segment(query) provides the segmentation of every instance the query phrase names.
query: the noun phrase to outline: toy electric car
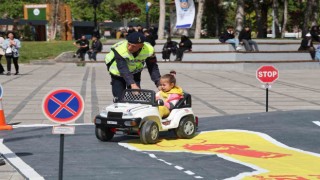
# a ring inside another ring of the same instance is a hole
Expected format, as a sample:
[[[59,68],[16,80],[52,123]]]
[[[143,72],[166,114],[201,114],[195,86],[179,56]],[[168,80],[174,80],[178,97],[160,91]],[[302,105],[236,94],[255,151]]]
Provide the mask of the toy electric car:
[[[171,111],[169,117],[162,119],[159,115],[158,107],[164,104],[162,100],[156,100],[155,92],[150,90],[142,90],[144,89],[137,90],[127,89],[123,94],[121,100],[114,100],[114,104],[108,106],[97,115],[94,120],[96,138],[102,141],[110,141],[114,136],[114,134],[119,133],[129,135],[139,135],[142,143],[147,144],[153,144],[157,142],[159,135],[159,131],[163,131],[174,130],[174,131],[178,138],[192,138],[197,130],[198,124],[198,120],[196,116],[194,116],[191,106],[191,95],[185,92],[183,96]]]

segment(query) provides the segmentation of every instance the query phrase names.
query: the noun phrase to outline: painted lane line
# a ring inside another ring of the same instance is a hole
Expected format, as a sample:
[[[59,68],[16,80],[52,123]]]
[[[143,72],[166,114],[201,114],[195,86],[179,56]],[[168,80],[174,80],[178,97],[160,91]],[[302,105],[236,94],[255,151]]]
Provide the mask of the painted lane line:
[[[196,176],[194,178],[198,179],[202,179],[204,178],[200,176]]]
[[[162,162],[170,166],[173,166],[173,163],[171,163],[157,157],[155,154],[142,151],[138,149],[128,145],[129,144],[125,142],[123,143],[119,142],[121,143],[118,143],[119,145],[129,149],[132,150],[137,151],[141,153],[145,154],[152,158]],[[187,171],[184,171],[184,173],[191,176],[191,175],[195,175],[195,173],[189,170],[185,170]],[[178,170],[184,170],[184,168],[180,166],[176,165],[174,167]],[[194,176],[195,179],[201,179],[204,177],[198,176]]]
[[[187,170],[188,171],[183,171],[187,174],[189,175],[193,175],[196,174],[191,171]]]
[[[183,170],[184,168],[180,166],[175,166],[175,168],[179,170]]]
[[[146,153],[147,154],[152,158],[157,158],[154,154],[150,154]]]
[[[319,126],[320,126],[320,121],[313,121],[313,123]]]
[[[166,164],[171,166],[173,164],[171,163],[170,163],[162,159],[157,159],[160,161],[164,162]]]
[[[7,161],[18,171],[27,179],[38,180],[44,180],[44,178],[40,175],[32,168],[21,159],[6,146],[3,143],[3,139],[0,139],[0,152]]]
[[[57,126],[57,124],[32,124],[28,125],[29,124],[25,125],[13,125],[13,128],[21,128],[36,127],[48,127]],[[80,123],[82,124],[76,123],[71,123],[73,124],[68,124],[66,125],[76,126],[91,125],[95,125],[92,123]]]

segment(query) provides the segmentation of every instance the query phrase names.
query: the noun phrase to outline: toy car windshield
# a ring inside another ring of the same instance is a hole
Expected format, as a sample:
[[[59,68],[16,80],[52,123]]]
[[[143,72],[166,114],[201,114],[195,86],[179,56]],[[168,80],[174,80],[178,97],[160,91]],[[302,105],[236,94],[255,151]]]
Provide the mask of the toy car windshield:
[[[118,102],[129,103],[136,103],[147,104],[156,105],[155,98],[155,92],[151,90],[137,89],[126,89],[124,92],[122,97],[120,101]]]

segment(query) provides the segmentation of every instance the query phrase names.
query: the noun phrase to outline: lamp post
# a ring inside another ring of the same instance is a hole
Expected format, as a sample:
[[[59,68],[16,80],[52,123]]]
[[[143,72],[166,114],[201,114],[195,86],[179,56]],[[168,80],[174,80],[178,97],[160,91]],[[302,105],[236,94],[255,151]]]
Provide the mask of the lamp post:
[[[98,6],[102,1],[103,0],[89,0],[89,3],[93,5],[94,11],[94,28],[93,35],[97,35],[95,36],[100,37],[99,28],[97,24],[97,19],[96,10]]]
[[[148,30],[149,26],[149,10],[152,4],[151,2],[147,2],[146,5],[146,27]]]

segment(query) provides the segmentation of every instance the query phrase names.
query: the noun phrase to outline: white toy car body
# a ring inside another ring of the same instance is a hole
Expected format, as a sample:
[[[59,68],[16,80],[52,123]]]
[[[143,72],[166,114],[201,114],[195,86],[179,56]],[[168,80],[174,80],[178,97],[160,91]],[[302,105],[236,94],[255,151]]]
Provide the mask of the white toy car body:
[[[100,114],[96,116],[94,122],[96,126],[96,137],[102,141],[107,141],[111,140],[116,132],[120,131],[126,134],[136,134],[140,135],[140,140],[145,144],[152,143],[156,143],[158,139],[159,131],[163,131],[174,130],[176,134],[179,138],[192,138],[195,134],[198,124],[198,120],[194,115],[191,106],[191,95],[184,93],[184,98],[180,100],[172,110],[167,118],[162,119],[159,115],[158,105],[163,105],[163,100],[156,100],[154,91],[146,90],[131,90],[129,89],[124,92],[123,98],[119,101],[103,109]]]

